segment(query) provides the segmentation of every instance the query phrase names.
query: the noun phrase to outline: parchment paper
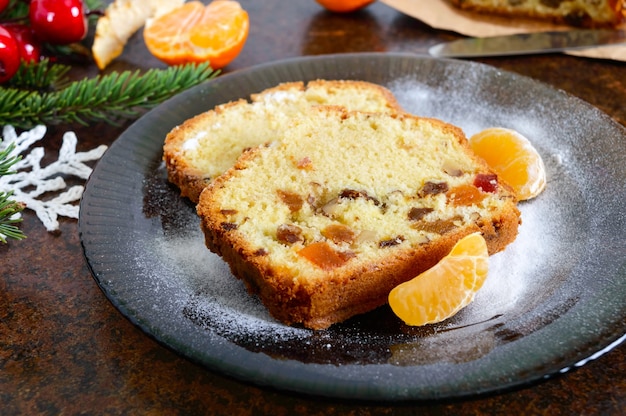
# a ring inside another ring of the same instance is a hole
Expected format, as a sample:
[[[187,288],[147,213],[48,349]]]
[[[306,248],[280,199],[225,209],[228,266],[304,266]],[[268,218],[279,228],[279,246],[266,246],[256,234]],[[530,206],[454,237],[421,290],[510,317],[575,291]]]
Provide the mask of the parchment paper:
[[[565,26],[527,19],[514,19],[483,15],[457,9],[446,0],[379,0],[383,3],[399,11],[417,19],[436,29],[453,31],[463,35],[475,37],[482,37],[552,30],[567,30],[573,28]],[[565,52],[569,54],[600,59],[608,59],[620,61],[626,61],[626,45],[622,46],[608,46]],[[620,27],[626,30],[626,23]]]

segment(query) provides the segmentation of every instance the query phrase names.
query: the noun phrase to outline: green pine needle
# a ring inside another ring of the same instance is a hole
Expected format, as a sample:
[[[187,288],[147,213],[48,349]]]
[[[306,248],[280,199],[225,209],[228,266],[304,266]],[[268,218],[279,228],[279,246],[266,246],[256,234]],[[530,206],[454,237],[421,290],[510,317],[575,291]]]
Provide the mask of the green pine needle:
[[[9,80],[7,84],[9,88],[44,91],[49,90],[57,90],[62,88],[70,83],[67,77],[67,73],[72,69],[69,65],[60,64],[56,63],[52,64],[49,59],[45,59],[35,63],[23,61],[15,75]]]
[[[14,214],[21,212],[24,208],[23,205],[10,199],[13,193],[11,192],[0,192],[0,242],[5,243],[7,242],[6,238],[12,238],[18,240],[24,239],[26,237],[20,229],[14,224],[21,222],[22,218],[15,218]]]
[[[8,5],[0,15],[1,21],[16,21],[23,20],[27,19],[29,11],[29,3],[21,0],[10,0]]]
[[[0,88],[0,125],[8,124],[21,128],[28,129],[38,124],[55,125],[66,123],[77,123],[85,125],[93,121],[102,121],[115,124],[121,119],[136,118],[142,110],[149,109],[171,97],[193,86],[201,83],[216,76],[217,72],[213,71],[207,62],[199,65],[191,64],[160,69],[151,69],[144,73],[127,71],[75,81],[57,91],[45,92],[31,91],[15,88]],[[62,74],[60,70],[51,77],[57,79]]]
[[[24,205],[9,198],[13,195],[13,191],[5,192],[0,190],[0,243],[7,243],[6,238],[12,238],[18,240],[25,238],[25,236],[21,230],[14,225],[22,221],[21,217],[15,219],[15,215],[24,209]],[[14,164],[22,158],[19,156],[10,156],[15,147],[13,143],[0,152],[0,176],[16,173],[10,169]]]
[[[18,155],[10,156],[13,151],[15,147],[15,143],[11,143],[5,150],[0,151],[0,176],[2,176],[15,173],[16,172],[11,170],[12,166],[20,160],[21,160],[21,156]],[[2,141],[0,138],[0,144]]]

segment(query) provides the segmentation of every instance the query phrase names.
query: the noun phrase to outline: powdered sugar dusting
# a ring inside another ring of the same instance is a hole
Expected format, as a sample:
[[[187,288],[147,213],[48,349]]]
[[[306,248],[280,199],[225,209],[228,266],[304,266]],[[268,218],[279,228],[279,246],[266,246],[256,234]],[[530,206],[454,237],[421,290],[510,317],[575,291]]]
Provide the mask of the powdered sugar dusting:
[[[143,265],[147,268],[153,270],[153,281],[157,284],[182,286],[182,290],[173,292],[179,292],[182,297],[170,300],[178,305],[178,309],[184,310],[188,318],[198,324],[208,326],[221,335],[247,336],[253,334],[272,335],[276,337],[288,338],[300,335],[308,335],[308,331],[282,325],[272,318],[257,297],[249,295],[243,283],[232,275],[227,265],[216,255],[212,253],[205,247],[202,233],[199,226],[174,236],[165,236],[153,240],[150,244],[150,251],[156,255],[150,261],[157,260],[159,264]],[[138,263],[146,260],[137,258]]]

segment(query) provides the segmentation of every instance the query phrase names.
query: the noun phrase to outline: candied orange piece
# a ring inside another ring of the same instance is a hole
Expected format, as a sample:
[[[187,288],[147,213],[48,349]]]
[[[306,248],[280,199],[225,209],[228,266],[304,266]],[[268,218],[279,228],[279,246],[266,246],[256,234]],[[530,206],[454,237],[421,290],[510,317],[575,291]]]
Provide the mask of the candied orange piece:
[[[452,316],[472,301],[476,293],[482,286],[488,274],[488,254],[486,242],[480,233],[474,233],[464,237],[458,241],[449,254],[432,267],[411,280],[396,286],[390,293],[388,298],[390,307],[396,315],[409,325],[417,326],[432,323],[440,322]]]
[[[545,167],[541,157],[528,139],[514,130],[503,128],[488,128],[472,136],[469,140],[471,147],[476,154],[485,160],[504,182],[508,183],[514,190],[519,200],[527,200],[535,197],[542,192],[546,184],[546,176]]]
[[[452,204],[458,206],[467,206],[480,203],[487,195],[475,186],[471,185],[463,184],[465,185],[460,185],[451,189],[446,193],[451,203]]]
[[[310,244],[298,251],[298,254],[315,264],[317,266],[325,270],[330,270],[340,266],[347,262],[351,256],[345,253],[339,252],[330,247],[328,243],[321,241],[323,242],[317,242]]]
[[[323,236],[336,243],[352,243],[355,238],[355,232],[351,228],[346,226],[342,224],[330,224],[321,231],[321,233]]]
[[[302,197],[298,194],[292,192],[279,190],[277,192],[282,202],[286,204],[291,212],[296,212],[301,209],[304,202]]]
[[[213,69],[218,69],[224,67],[239,55],[247,39],[249,28],[249,16],[236,0],[215,0],[206,6],[198,1],[191,1],[157,18],[144,28],[144,40],[149,51],[157,58],[170,65],[174,65],[209,61]]]

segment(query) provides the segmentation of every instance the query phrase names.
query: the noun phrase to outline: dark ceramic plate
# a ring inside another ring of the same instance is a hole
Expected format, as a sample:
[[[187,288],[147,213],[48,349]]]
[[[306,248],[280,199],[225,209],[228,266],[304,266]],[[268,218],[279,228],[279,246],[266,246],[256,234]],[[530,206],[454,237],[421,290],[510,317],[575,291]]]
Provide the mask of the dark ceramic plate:
[[[249,382],[297,392],[352,399],[393,400],[459,398],[520,386],[579,366],[623,341],[626,330],[626,226],[624,188],[626,181],[626,131],[608,116],[576,98],[528,78],[470,62],[433,59],[403,54],[359,54],[303,58],[268,64],[225,75],[175,97],[136,121],[110,148],[95,168],[81,202],[79,228],[86,259],[100,288],[121,313],[156,340],[204,366]],[[223,262],[205,249],[193,206],[178,196],[177,190],[167,183],[161,159],[164,136],[175,125],[218,104],[243,97],[285,81],[319,79],[361,79],[385,85],[395,93],[405,109],[420,115],[437,117],[461,126],[468,136],[491,125],[513,128],[530,138],[544,158],[548,173],[548,187],[538,198],[521,204],[523,222],[518,239],[504,252],[492,257],[489,278],[473,303],[447,322],[420,328],[406,327],[385,307],[319,332],[287,327],[275,322],[230,274]]]

